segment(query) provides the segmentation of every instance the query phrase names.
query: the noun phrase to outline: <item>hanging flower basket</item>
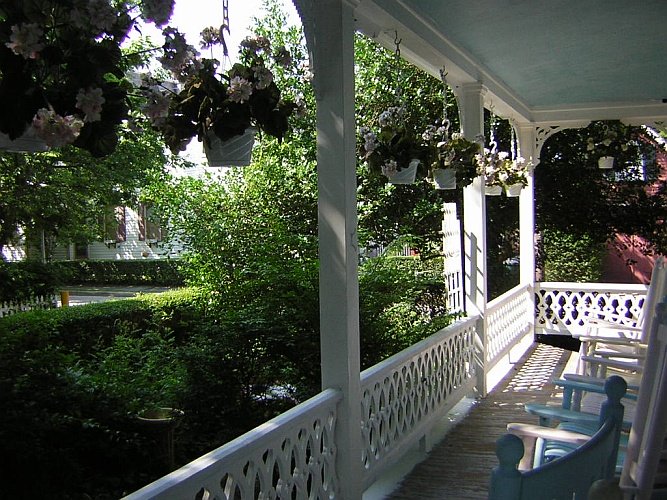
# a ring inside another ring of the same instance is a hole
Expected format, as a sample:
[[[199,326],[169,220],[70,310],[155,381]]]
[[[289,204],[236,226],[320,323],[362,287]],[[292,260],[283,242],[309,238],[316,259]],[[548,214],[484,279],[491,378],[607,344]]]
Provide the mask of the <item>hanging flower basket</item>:
[[[501,195],[503,191],[503,187],[500,185],[487,185],[485,188],[485,194],[488,196],[499,196]]]
[[[445,169],[438,168],[433,170],[433,178],[435,185],[436,189],[441,190],[449,190],[456,189],[456,170],[451,168]]]
[[[506,187],[506,195],[509,197],[516,197],[520,196],[521,191],[524,186],[520,183],[516,183],[518,184],[513,184]]]
[[[393,173],[385,172],[388,178],[390,183],[395,184],[413,184],[415,181],[418,167],[420,163],[420,159],[412,159],[407,167],[397,170]]]
[[[39,138],[35,136],[33,129],[29,127],[22,136],[12,140],[6,134],[0,133],[0,150],[12,152],[24,152],[28,153],[39,152],[43,152],[49,149],[45,142]]]
[[[598,161],[598,165],[600,169],[612,169],[614,165],[614,157],[612,156],[601,156]]]
[[[216,135],[211,132],[207,135],[208,141],[204,141],[204,150],[208,160],[209,166],[216,167],[245,166],[251,164],[252,151],[255,138],[256,128],[247,128],[244,134],[236,136],[224,141],[220,140]]]

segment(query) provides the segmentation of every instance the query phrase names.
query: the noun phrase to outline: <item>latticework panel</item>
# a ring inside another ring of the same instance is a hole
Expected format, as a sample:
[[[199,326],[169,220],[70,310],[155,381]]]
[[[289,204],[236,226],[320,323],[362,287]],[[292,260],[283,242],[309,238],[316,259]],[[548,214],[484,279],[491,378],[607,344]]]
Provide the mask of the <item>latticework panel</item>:
[[[456,207],[456,203],[443,203],[443,218],[442,225],[443,243],[444,273],[447,286],[447,304],[450,311],[455,312],[463,311],[463,292],[461,238],[461,231],[460,222],[457,216]]]
[[[334,433],[336,425],[336,405],[341,395],[334,390],[328,390],[216,450],[200,458],[128,497],[127,499],[239,500],[252,499],[334,499],[339,491],[336,472],[336,450]]]
[[[531,327],[532,306],[527,285],[519,286],[490,303],[486,312],[486,329],[487,347],[485,355],[487,363],[491,363],[527,333]]]
[[[597,289],[592,284],[562,283],[549,284],[543,282],[535,291],[536,308],[536,328],[547,331],[556,332],[566,332],[584,326],[586,316],[606,318],[613,316],[626,318],[626,324],[631,325],[636,323],[642,308],[646,292],[645,287],[630,289],[610,289],[601,283]]]
[[[462,397],[459,390],[470,390],[474,375],[474,348],[475,322],[469,320],[445,329],[439,334],[394,357],[362,374],[362,459],[365,471],[369,472],[384,460],[389,452],[418,438],[417,431],[422,423],[429,418],[441,413],[449,398]]]

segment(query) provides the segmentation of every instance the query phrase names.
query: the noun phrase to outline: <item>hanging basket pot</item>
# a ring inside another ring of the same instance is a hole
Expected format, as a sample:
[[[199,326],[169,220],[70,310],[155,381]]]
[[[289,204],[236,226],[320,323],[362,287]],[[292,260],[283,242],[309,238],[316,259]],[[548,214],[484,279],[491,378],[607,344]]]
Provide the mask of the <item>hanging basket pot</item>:
[[[598,165],[600,169],[612,169],[614,165],[614,157],[612,156],[602,156],[604,157],[600,157],[598,161]]]
[[[488,196],[499,196],[501,195],[503,191],[503,187],[500,185],[487,185],[485,188],[485,194]]]
[[[506,187],[506,195],[509,197],[517,197],[520,195],[521,191],[524,188],[523,184],[517,183],[519,184],[514,184]]]
[[[204,150],[208,160],[209,166],[216,167],[246,166],[251,163],[252,153],[252,149],[254,144],[256,129],[251,127],[247,129],[244,134],[236,136],[224,141],[220,140],[211,130],[208,135],[210,146],[204,140]]]
[[[411,184],[415,182],[418,167],[420,163],[420,159],[412,159],[407,167],[399,170],[390,177],[389,178],[389,182],[393,184]]]
[[[433,178],[435,185],[436,189],[441,190],[449,190],[456,189],[456,171],[452,168],[445,169],[433,169]]]
[[[33,129],[30,126],[23,135],[12,141],[5,133],[0,133],[0,150],[12,152],[22,152],[26,153],[43,152],[49,149],[45,142],[39,138],[35,136]]]

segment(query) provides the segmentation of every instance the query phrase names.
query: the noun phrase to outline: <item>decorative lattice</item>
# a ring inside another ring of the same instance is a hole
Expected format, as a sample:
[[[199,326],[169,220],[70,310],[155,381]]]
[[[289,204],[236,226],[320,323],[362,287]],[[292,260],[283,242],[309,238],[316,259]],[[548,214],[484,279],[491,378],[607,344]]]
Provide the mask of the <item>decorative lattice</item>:
[[[178,477],[177,481],[166,477],[129,496],[125,500],[156,499],[212,500],[279,499],[312,499],[335,498],[339,489],[336,471],[336,449],[334,437],[336,422],[336,405],[341,398],[338,392],[330,389],[309,400],[237,439],[185,466],[175,473]]]
[[[602,284],[552,283],[540,283],[535,291],[536,311],[536,330],[551,332],[566,332],[583,327],[587,316],[591,316],[608,319],[611,315],[626,318],[625,323],[631,325],[636,323],[640,314],[646,294],[646,285],[629,285],[625,288],[617,286],[613,287]]]
[[[444,329],[439,334],[388,360],[362,374],[362,463],[367,474],[375,469],[391,451],[406,445],[421,437],[418,432],[426,419],[442,414],[448,400],[455,403],[472,388],[474,373],[474,351],[475,321],[467,320]]]
[[[529,289],[526,285],[516,287],[489,304],[486,313],[486,345],[485,360],[491,365],[498,357],[502,355],[530,330],[532,322],[530,316],[532,312],[532,304],[530,300]]]
[[[444,264],[443,268],[447,286],[447,304],[450,311],[455,312],[459,312],[463,311],[463,282],[461,242],[461,230],[460,221],[457,216],[456,203],[443,203],[443,219],[442,224],[443,244]]]

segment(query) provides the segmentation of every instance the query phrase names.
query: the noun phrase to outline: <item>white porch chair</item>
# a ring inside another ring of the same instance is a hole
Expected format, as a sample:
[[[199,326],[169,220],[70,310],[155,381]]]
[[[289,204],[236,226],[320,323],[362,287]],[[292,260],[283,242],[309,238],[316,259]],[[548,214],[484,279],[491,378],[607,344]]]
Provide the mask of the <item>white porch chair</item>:
[[[655,262],[648,291],[641,311],[636,321],[623,317],[606,313],[601,317],[592,317],[587,320],[585,335],[573,335],[581,341],[580,354],[577,373],[604,379],[609,370],[623,375],[630,384],[639,382],[646,353],[646,345],[657,303],[661,301],[667,293],[667,264],[663,256]]]

